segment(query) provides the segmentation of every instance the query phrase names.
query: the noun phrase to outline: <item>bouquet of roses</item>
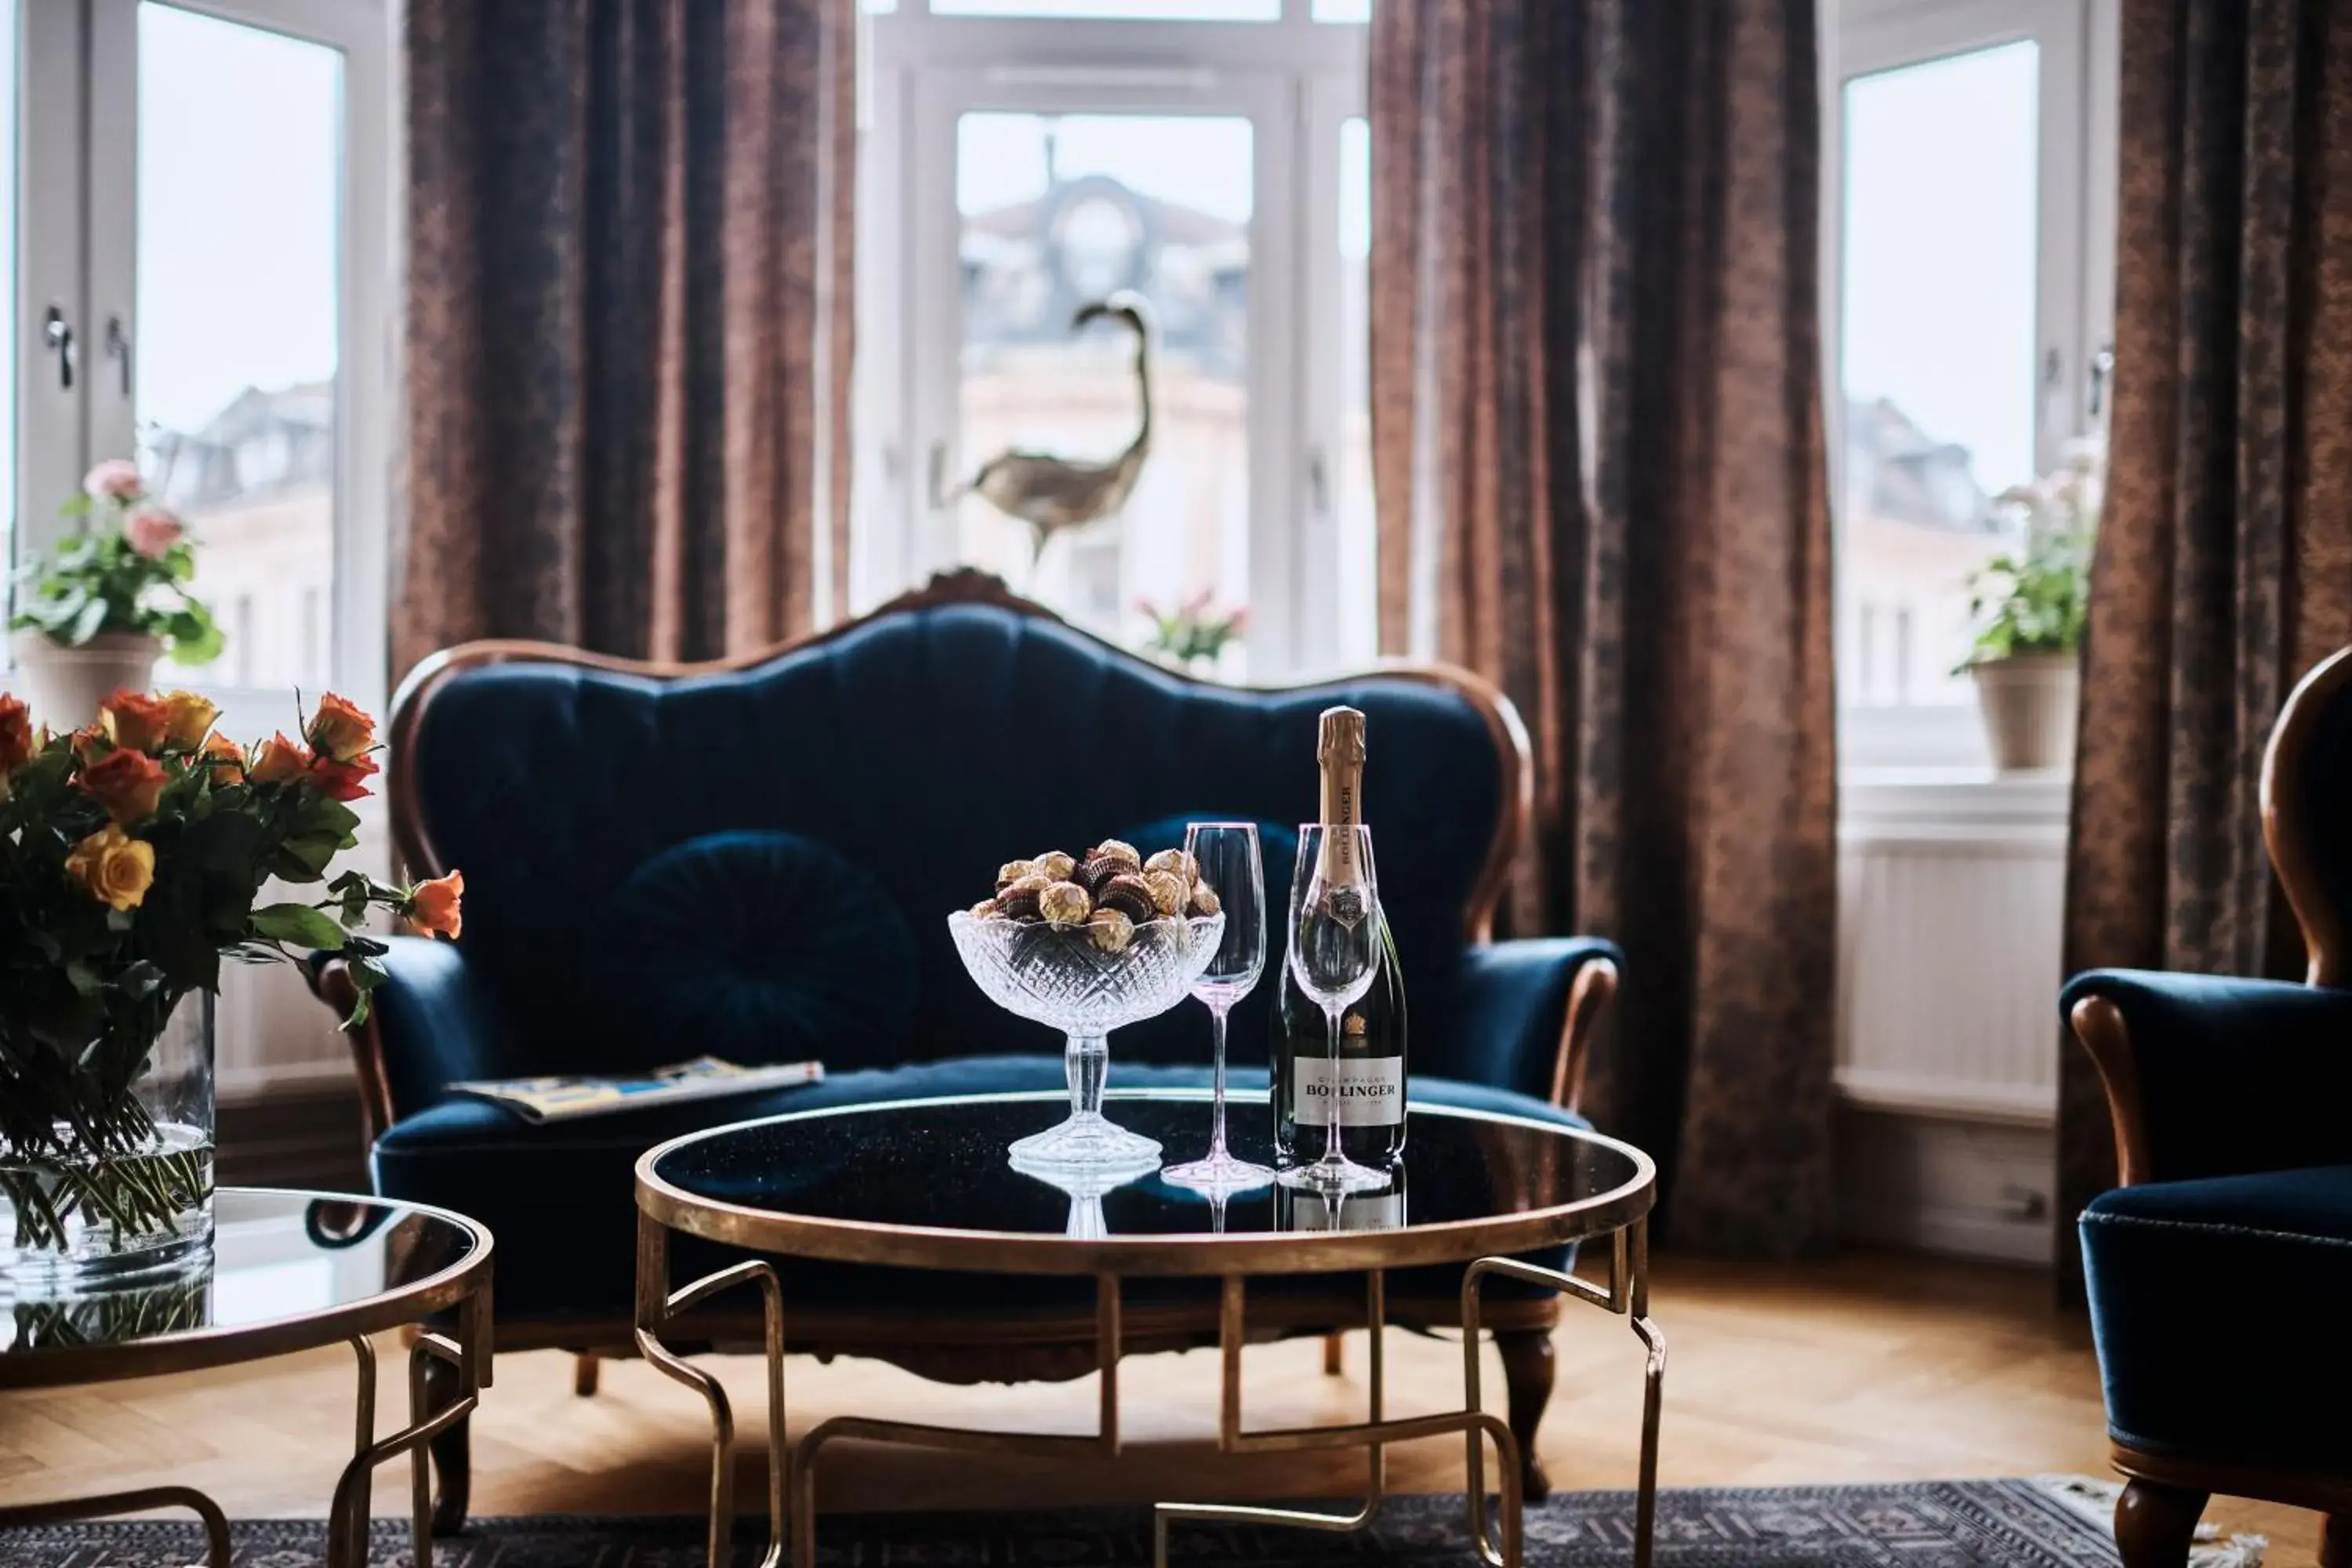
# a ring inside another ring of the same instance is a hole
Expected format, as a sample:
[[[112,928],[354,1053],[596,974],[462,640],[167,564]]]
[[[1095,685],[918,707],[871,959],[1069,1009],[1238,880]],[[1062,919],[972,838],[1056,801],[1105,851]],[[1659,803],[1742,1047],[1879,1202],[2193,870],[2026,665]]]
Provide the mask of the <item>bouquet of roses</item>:
[[[294,742],[281,732],[248,751],[215,732],[215,705],[189,691],[151,696],[123,690],[105,702],[99,723],[66,735],[36,734],[24,702],[0,694],[0,1195],[15,1200],[20,1234],[61,1222],[58,1171],[86,1166],[64,1195],[131,1226],[168,1212],[173,1173],[145,1160],[156,1130],[133,1091],[171,1012],[192,991],[218,992],[221,958],[270,962],[320,949],[345,954],[362,994],[351,1023],[364,1019],[369,991],[384,981],[384,942],[366,933],[374,911],[386,911],[417,932],[456,938],[460,927],[461,875],[405,887],[349,870],[329,880],[331,861],[355,844],[355,801],[377,769],[373,720],[340,696],[323,697]]]

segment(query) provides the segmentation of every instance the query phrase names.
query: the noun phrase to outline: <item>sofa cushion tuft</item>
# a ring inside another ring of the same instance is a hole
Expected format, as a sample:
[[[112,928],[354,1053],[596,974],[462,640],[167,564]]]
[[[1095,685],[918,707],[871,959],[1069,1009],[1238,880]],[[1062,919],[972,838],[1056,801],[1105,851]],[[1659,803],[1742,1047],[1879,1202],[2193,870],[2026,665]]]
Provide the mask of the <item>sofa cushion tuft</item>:
[[[842,1069],[894,1060],[914,1014],[919,971],[914,940],[902,917],[876,880],[828,847],[790,832],[763,830],[717,833],[693,838],[646,860],[607,898],[591,934],[586,973],[602,992],[618,1025],[646,1042],[643,1066],[708,1054],[742,1064],[814,1058]]]

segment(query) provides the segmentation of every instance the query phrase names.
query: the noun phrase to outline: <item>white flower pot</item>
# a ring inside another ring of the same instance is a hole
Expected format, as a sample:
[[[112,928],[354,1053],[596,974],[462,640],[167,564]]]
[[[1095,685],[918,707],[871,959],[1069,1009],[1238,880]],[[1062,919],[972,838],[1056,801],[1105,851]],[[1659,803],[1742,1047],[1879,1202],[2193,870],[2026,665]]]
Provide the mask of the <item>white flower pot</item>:
[[[2071,765],[2075,742],[2079,700],[2079,661],[2074,654],[2018,656],[1980,661],[1969,667],[1995,770],[2002,773],[2061,769]]]
[[[79,647],[60,646],[37,630],[26,629],[13,633],[11,643],[16,669],[9,685],[29,705],[33,721],[60,732],[86,726],[97,719],[100,704],[119,689],[149,690],[162,649],[160,638],[143,634],[101,634]]]

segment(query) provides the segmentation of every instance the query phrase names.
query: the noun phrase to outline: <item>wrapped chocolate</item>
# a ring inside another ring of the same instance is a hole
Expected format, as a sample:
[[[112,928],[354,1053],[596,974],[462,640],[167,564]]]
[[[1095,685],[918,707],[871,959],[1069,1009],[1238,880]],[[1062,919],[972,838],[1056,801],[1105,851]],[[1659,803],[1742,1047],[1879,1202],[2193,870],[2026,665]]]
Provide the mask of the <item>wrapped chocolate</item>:
[[[1000,891],[995,900],[999,913],[1013,920],[1034,921],[1042,917],[1040,896],[1055,883],[1040,876],[1032,875],[1021,879]]]
[[[1087,934],[1097,947],[1107,952],[1114,953],[1125,951],[1133,941],[1134,926],[1128,915],[1115,908],[1098,908],[1089,916],[1087,924]]]
[[[1058,927],[1069,927],[1085,923],[1093,911],[1093,901],[1084,888],[1074,882],[1061,881],[1050,884],[1038,894],[1039,914],[1049,923]]]
[[[1140,922],[1155,919],[1158,912],[1151,890],[1143,877],[1126,873],[1120,873],[1110,878],[1101,890],[1097,900],[1097,907],[1117,910],[1132,921]]]
[[[1037,864],[1030,860],[1015,859],[1005,863],[1000,867],[995,882],[996,889],[1001,891],[1016,883],[1037,873]]]
[[[1037,874],[1044,875],[1055,881],[1071,880],[1077,865],[1076,858],[1066,852],[1055,850],[1036,857],[1029,863]]]
[[[1189,902],[1192,895],[1192,886],[1186,879],[1166,871],[1146,871],[1139,879],[1145,884],[1156,912],[1160,916],[1174,916],[1183,910]]]
[[[969,911],[973,918],[983,920],[1000,918],[1001,910],[994,900],[983,900],[972,906]]]
[[[1154,853],[1143,862],[1142,869],[1147,872],[1163,872],[1178,877],[1189,885],[1198,879],[1199,868],[1195,858],[1181,848],[1169,848]]]
[[[1220,914],[1222,908],[1221,901],[1213,889],[1204,882],[1195,882],[1187,912],[1193,918],[1206,918]]]
[[[1116,858],[1092,855],[1079,866],[1074,879],[1087,888],[1090,893],[1099,901],[1108,885],[1118,877],[1133,874],[1137,868]]]
[[[1109,859],[1120,862],[1130,871],[1140,871],[1143,868],[1141,856],[1133,845],[1119,840],[1107,838],[1088,852],[1087,859]]]

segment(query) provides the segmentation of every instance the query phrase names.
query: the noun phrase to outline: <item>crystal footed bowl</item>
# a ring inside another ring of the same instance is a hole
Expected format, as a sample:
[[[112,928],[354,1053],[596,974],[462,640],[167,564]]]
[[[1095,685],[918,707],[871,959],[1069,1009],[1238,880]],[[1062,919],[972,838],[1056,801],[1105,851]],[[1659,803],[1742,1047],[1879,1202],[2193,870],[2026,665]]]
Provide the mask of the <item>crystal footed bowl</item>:
[[[1024,1170],[1154,1170],[1160,1153],[1158,1142],[1115,1127],[1101,1115],[1109,1030],[1166,1012],[1182,1001],[1217,951],[1224,916],[1173,917],[1135,924],[1130,942],[1116,952],[1097,945],[1088,930],[976,917],[961,911],[949,916],[950,933],[968,971],[988,998],[1017,1016],[1056,1028],[1066,1035],[1066,1067],[1071,1096],[1071,1116],[1056,1127],[1012,1144],[1013,1158]]]

